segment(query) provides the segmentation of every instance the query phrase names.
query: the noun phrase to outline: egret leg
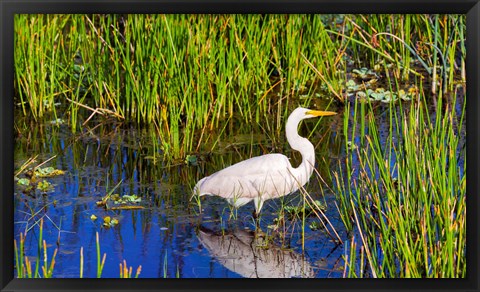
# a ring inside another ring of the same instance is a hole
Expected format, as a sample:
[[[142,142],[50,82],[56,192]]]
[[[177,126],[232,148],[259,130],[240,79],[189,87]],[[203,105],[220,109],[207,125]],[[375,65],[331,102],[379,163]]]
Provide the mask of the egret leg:
[[[260,230],[260,211],[262,207],[264,202],[263,201],[261,198],[261,196],[259,196],[255,198],[254,197],[254,201],[255,209],[253,213],[253,217],[255,221],[256,229],[256,230]]]

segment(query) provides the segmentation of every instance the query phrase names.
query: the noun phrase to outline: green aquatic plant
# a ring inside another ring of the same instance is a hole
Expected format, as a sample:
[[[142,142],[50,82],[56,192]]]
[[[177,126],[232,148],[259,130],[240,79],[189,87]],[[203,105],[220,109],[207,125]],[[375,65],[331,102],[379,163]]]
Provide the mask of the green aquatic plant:
[[[141,197],[139,197],[136,195],[123,195],[121,198],[119,194],[114,194],[111,196],[111,200],[115,203],[113,204],[123,204],[134,203],[138,203],[142,201]]]
[[[29,187],[30,185],[30,179],[24,178],[20,178],[22,179],[18,179],[17,184],[24,187]]]
[[[464,277],[466,272],[466,263],[464,259],[466,244],[466,202],[465,151],[461,146],[460,133],[464,124],[466,104],[461,105],[462,112],[458,117],[456,111],[458,101],[446,104],[439,100],[434,114],[429,113],[424,95],[419,101],[395,106],[390,104],[388,110],[391,130],[388,137],[382,142],[371,103],[367,108],[367,115],[363,116],[368,125],[363,146],[353,150],[347,146],[347,159],[345,165],[340,167],[340,171],[335,173],[337,198],[340,203],[339,210],[343,221],[348,229],[356,231],[357,236],[351,238],[350,255],[344,259],[349,276],[392,277]],[[345,133],[352,133],[353,137],[357,131],[349,129]],[[352,171],[355,167],[358,173],[354,176]],[[354,166],[353,161],[358,161],[358,165]],[[360,251],[352,250],[361,247]]]
[[[106,216],[103,218],[103,222],[102,226],[106,228],[109,228],[114,227],[119,224],[119,223],[118,219],[110,217],[111,216]]]
[[[315,101],[316,95],[334,97],[340,104],[345,102],[343,88],[350,72],[361,80],[368,80],[364,85],[349,85],[349,91],[366,90],[378,76],[403,80],[422,78],[425,71],[432,76],[432,89],[438,93],[438,84],[442,82],[441,91],[453,90],[459,72],[461,82],[465,81],[465,16],[456,15],[338,15],[339,23],[327,23],[325,17],[316,15],[45,15],[19,15],[14,19],[15,41],[14,59],[15,77],[15,100],[24,115],[29,115],[38,120],[45,116],[54,116],[48,120],[61,122],[56,112],[64,111],[69,118],[68,125],[74,132],[90,123],[97,123],[112,119],[123,122],[133,122],[139,125],[151,125],[157,132],[154,138],[159,150],[150,157],[172,162],[193,159],[192,152],[210,152],[219,136],[211,130],[222,129],[225,122],[235,118],[249,126],[267,119],[273,121],[268,126],[274,139],[280,138],[284,126],[281,121],[289,112],[291,106],[301,104],[305,106]]]
[[[46,241],[43,238],[43,218],[39,222],[39,233],[37,251],[35,258],[35,263],[33,264],[28,255],[28,251],[25,250],[25,240],[28,233],[20,233],[20,238],[17,246],[17,240],[14,240],[15,268],[17,278],[51,278],[53,275],[55,265],[55,261],[58,250],[57,247],[49,257]],[[32,265],[34,265],[34,269],[33,271]],[[40,272],[41,269],[42,275]]]
[[[379,77],[377,73],[374,70],[370,69],[364,67],[364,68],[357,69],[353,69],[352,72],[354,77],[361,79],[362,81],[377,80]]]
[[[46,167],[44,168],[35,168],[34,175],[38,177],[44,178],[47,177],[51,177],[60,175],[64,175],[66,173],[62,170],[53,168],[54,167]]]
[[[119,264],[120,268],[120,274],[119,278],[132,278],[132,267],[130,267],[128,268],[126,261],[127,260],[123,260],[123,264],[121,263]],[[137,269],[134,277],[137,278],[138,278],[142,268],[141,264]]]
[[[46,192],[51,190],[55,187],[52,186],[52,184],[45,180],[38,182],[37,187],[38,190],[45,193]]]
[[[313,221],[309,224],[309,228],[313,231],[316,231],[321,229],[324,228],[324,225],[319,223],[318,221]]]
[[[123,181],[123,179],[119,181],[116,186],[115,186],[110,190],[108,192],[106,196],[102,197],[101,200],[100,200],[96,202],[97,206],[102,207],[103,207],[106,209],[108,209],[108,202],[111,197],[116,189],[118,188]],[[108,180],[107,178],[106,189],[108,190],[109,186],[108,184]]]
[[[101,278],[102,273],[106,258],[106,253],[104,253],[102,258],[100,258],[100,253],[101,255],[100,248],[100,244],[99,235],[97,231],[96,233],[96,246],[97,264],[96,266],[97,270],[96,277],[99,278]]]
[[[283,206],[283,209],[287,215],[291,217],[291,218],[305,214],[306,218],[307,217],[315,215],[314,210],[320,210],[325,211],[327,207],[325,204],[318,200],[314,200],[311,204],[308,204],[304,206],[302,205],[292,206],[294,205]]]
[[[51,278],[55,276],[55,267],[58,260],[58,248],[55,248],[52,254],[52,249],[43,238],[43,236],[45,229],[43,217],[30,228],[26,229],[26,231],[19,234],[19,239],[14,239],[13,243],[14,251],[14,266],[17,278]],[[96,267],[97,271],[96,276],[100,279],[102,274],[104,265],[108,255],[105,252],[101,258],[100,255],[100,240],[98,232],[96,234],[96,243],[97,263]],[[38,227],[38,233],[34,236],[38,236],[36,249],[34,248],[33,252],[26,249],[25,241],[34,227]],[[80,247],[79,277],[83,279],[84,273],[84,256],[83,247]],[[132,275],[131,266],[128,270],[128,273],[125,273],[127,265],[124,259],[123,266],[120,264],[120,277],[131,277]],[[139,277],[141,270],[141,266],[139,266],[136,271],[135,278]],[[111,218],[110,223],[115,220]],[[93,214],[91,219],[95,218]]]

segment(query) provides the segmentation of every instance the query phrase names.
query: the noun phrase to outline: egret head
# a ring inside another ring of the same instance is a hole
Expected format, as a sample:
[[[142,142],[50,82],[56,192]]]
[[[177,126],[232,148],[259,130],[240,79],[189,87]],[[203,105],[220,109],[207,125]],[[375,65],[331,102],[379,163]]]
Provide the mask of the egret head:
[[[328,111],[313,110],[302,108],[301,109],[303,110],[305,117],[306,118],[310,118],[324,116],[330,116],[338,114],[336,112]]]
[[[287,120],[286,127],[286,135],[288,140],[291,147],[296,150],[301,152],[305,149],[310,149],[310,152],[313,152],[313,145],[306,139],[298,135],[298,126],[301,121],[305,119],[323,116],[328,116],[335,115],[337,112],[325,111],[313,110],[305,108],[298,107],[291,113]]]
[[[302,120],[305,119],[323,116],[330,116],[338,114],[336,112],[328,111],[313,110],[305,108],[299,107],[292,112],[288,118],[287,125],[288,129],[290,124],[292,128],[289,132],[296,132],[298,123]],[[289,131],[287,129],[287,136]]]
[[[290,115],[287,120],[290,121],[293,126],[294,124],[293,128],[297,129],[296,125],[301,121],[301,120],[313,118],[317,117],[332,116],[337,114],[336,112],[322,111],[313,110],[306,108],[301,107],[297,107]],[[288,126],[288,122],[287,123]]]

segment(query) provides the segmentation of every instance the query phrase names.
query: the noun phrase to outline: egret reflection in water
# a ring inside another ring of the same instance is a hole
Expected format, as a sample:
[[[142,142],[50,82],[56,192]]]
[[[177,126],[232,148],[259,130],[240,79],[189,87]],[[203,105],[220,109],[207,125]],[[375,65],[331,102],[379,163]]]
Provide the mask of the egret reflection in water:
[[[218,234],[206,228],[200,227],[197,232],[198,239],[201,243],[208,251],[211,257],[228,269],[246,278],[313,278],[315,275],[313,268],[306,258],[300,254],[292,250],[283,249],[270,243],[267,247],[263,242],[263,237],[256,235],[253,231],[239,230],[229,233],[224,233]]]
[[[199,180],[194,189],[194,195],[202,196],[205,195],[215,195],[225,198],[232,205],[238,208],[253,200],[255,207],[255,218],[259,214],[264,202],[269,199],[281,197],[296,191],[307,183],[313,172],[315,161],[315,154],[314,147],[310,141],[298,134],[298,125],[302,120],[321,116],[328,116],[335,115],[335,112],[311,110],[299,107],[289,115],[286,125],[286,135],[288,142],[293,149],[299,151],[302,156],[302,163],[296,168],[292,167],[288,157],[282,154],[277,153],[264,155],[251,158],[240,162]]]

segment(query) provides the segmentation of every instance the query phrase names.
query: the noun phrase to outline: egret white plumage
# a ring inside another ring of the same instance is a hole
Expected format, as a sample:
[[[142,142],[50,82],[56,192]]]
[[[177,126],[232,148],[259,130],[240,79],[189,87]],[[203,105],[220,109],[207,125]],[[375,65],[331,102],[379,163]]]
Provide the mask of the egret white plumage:
[[[287,140],[291,147],[301,153],[302,157],[302,162],[298,167],[293,168],[289,160],[285,155],[276,153],[253,157],[230,166],[198,181],[194,189],[194,195],[202,196],[205,195],[215,195],[226,199],[228,203],[238,208],[253,200],[255,207],[255,215],[259,214],[265,201],[269,199],[281,197],[296,191],[307,183],[313,172],[315,161],[315,156],[314,147],[307,138],[301,137],[298,133],[298,125],[302,120],[315,117],[336,115],[336,112],[314,110],[298,107],[289,115],[286,125],[286,134]]]

